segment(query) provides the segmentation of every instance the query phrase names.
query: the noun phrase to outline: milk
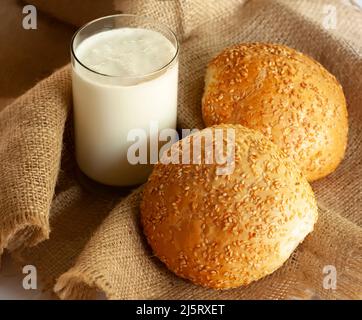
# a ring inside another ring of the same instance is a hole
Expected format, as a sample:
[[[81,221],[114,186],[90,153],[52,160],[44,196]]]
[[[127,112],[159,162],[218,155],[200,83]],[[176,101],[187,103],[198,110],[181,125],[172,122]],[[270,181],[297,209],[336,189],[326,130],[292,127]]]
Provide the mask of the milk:
[[[151,122],[157,123],[160,130],[167,128],[176,129],[177,102],[178,63],[175,59],[176,47],[162,34],[152,30],[140,28],[120,28],[98,33],[85,39],[75,48],[75,56],[81,63],[74,62],[72,77],[75,127],[76,159],[80,168],[88,177],[104,184],[122,186],[139,184],[145,182],[152,168],[150,164],[130,164],[127,158],[127,150],[135,141],[127,141],[127,137],[130,130],[137,128],[143,129],[147,134]],[[148,133],[141,143],[149,143],[150,137]]]

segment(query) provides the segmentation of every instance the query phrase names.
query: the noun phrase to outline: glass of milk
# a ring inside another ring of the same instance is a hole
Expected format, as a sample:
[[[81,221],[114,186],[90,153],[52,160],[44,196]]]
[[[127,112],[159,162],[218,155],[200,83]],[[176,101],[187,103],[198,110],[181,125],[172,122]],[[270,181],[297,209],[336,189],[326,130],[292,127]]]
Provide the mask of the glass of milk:
[[[72,39],[71,49],[73,102],[74,108],[75,142],[77,163],[82,171],[90,178],[104,184],[116,186],[136,185],[145,182],[152,169],[149,149],[152,138],[158,138],[158,133],[152,133],[149,127],[157,128],[159,133],[164,129],[175,129],[177,114],[178,58],[179,46],[176,36],[169,28],[147,17],[121,14],[101,18],[93,21],[79,29]],[[137,162],[129,160],[129,148],[136,145],[147,147],[147,159]],[[131,133],[137,128],[144,133],[137,136]]]

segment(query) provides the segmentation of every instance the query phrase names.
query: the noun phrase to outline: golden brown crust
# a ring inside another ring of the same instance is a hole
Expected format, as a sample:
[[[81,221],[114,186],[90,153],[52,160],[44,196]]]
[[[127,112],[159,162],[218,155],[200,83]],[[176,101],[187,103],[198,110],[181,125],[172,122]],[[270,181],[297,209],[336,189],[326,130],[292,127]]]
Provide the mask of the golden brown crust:
[[[334,171],[344,156],[347,141],[348,125],[346,102],[342,89],[336,78],[332,75],[317,62],[305,55],[285,46],[273,44],[250,43],[238,45],[225,50],[210,62],[207,71],[204,95],[202,101],[202,114],[206,126],[223,123],[240,124],[260,131],[270,139],[295,160],[309,181],[321,178]]]
[[[296,247],[312,229],[317,217],[317,207],[312,189],[292,160],[260,133],[239,125],[219,125],[183,139],[193,144],[194,138],[207,130],[214,130],[218,128],[235,130],[236,136],[235,169],[231,175],[216,175],[217,164],[205,164],[204,158],[200,164],[157,164],[154,169],[145,187],[141,207],[141,220],[146,237],[155,254],[165,263],[167,267],[181,277],[191,280],[193,283],[212,288],[223,289],[246,285],[271,273],[281,266]],[[179,147],[183,142],[177,142]]]

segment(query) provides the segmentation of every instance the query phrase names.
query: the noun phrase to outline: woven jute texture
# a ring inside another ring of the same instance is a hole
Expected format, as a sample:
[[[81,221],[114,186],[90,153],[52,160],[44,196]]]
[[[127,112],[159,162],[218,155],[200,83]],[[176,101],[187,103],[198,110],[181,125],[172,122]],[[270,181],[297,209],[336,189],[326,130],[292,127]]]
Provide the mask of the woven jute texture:
[[[60,298],[94,298],[100,289],[109,299],[263,299],[318,298],[329,299],[362,298],[362,83],[362,14],[358,9],[341,1],[302,1],[262,0],[240,1],[235,0],[215,1],[189,0],[155,1],[123,0],[112,3],[112,10],[149,15],[166,23],[176,30],[181,42],[178,123],[180,128],[203,128],[200,107],[206,63],[225,47],[241,42],[257,41],[283,43],[312,56],[334,74],[342,84],[348,102],[350,134],[346,158],[333,174],[312,184],[318,201],[320,217],[314,230],[296,250],[287,262],[273,274],[246,287],[223,291],[216,291],[199,287],[176,277],[161,264],[146,244],[139,222],[139,205],[142,189],[126,190],[110,189],[91,182],[79,172],[75,163],[72,133],[70,67],[66,66],[39,84],[6,108],[0,115],[0,251],[7,248],[17,260],[37,266],[39,275]],[[337,289],[329,289],[323,286],[327,266],[335,266],[337,273]],[[61,2],[48,0],[46,6],[57,6]],[[325,18],[333,9],[332,25]],[[63,7],[62,16],[67,13]]]

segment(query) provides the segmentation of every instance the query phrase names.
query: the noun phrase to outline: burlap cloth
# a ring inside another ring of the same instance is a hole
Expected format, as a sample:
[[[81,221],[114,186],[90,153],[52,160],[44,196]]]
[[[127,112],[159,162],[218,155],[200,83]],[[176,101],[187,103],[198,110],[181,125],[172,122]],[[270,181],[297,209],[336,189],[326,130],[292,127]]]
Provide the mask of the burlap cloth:
[[[320,1],[261,0],[241,1],[234,0],[218,1],[188,0],[158,1],[108,1],[107,5],[82,11],[73,9],[93,1],[68,1],[42,0],[29,1],[59,18],[77,24],[95,16],[117,11],[143,13],[165,22],[176,30],[181,40],[179,112],[179,126],[183,128],[203,127],[200,110],[205,67],[210,58],[227,46],[244,41],[263,41],[284,43],[310,55],[319,61],[337,77],[342,84],[348,101],[350,134],[346,157],[335,173],[312,184],[320,207],[320,217],[315,229],[298,248],[282,268],[271,275],[247,287],[224,291],[215,291],[196,286],[176,277],[161,264],[146,244],[139,225],[139,204],[142,186],[125,196],[125,190],[110,189],[93,184],[78,171],[73,155],[71,107],[70,69],[66,66],[41,82],[2,111],[0,117],[0,254],[6,247],[19,261],[37,266],[39,276],[62,298],[93,298],[99,289],[110,299],[126,298],[161,299],[229,299],[346,298],[362,299],[362,106],[362,14],[358,9],[336,0]],[[324,289],[323,284],[325,265],[334,265],[337,271],[337,289]],[[326,5],[336,6],[337,29],[325,30]]]

